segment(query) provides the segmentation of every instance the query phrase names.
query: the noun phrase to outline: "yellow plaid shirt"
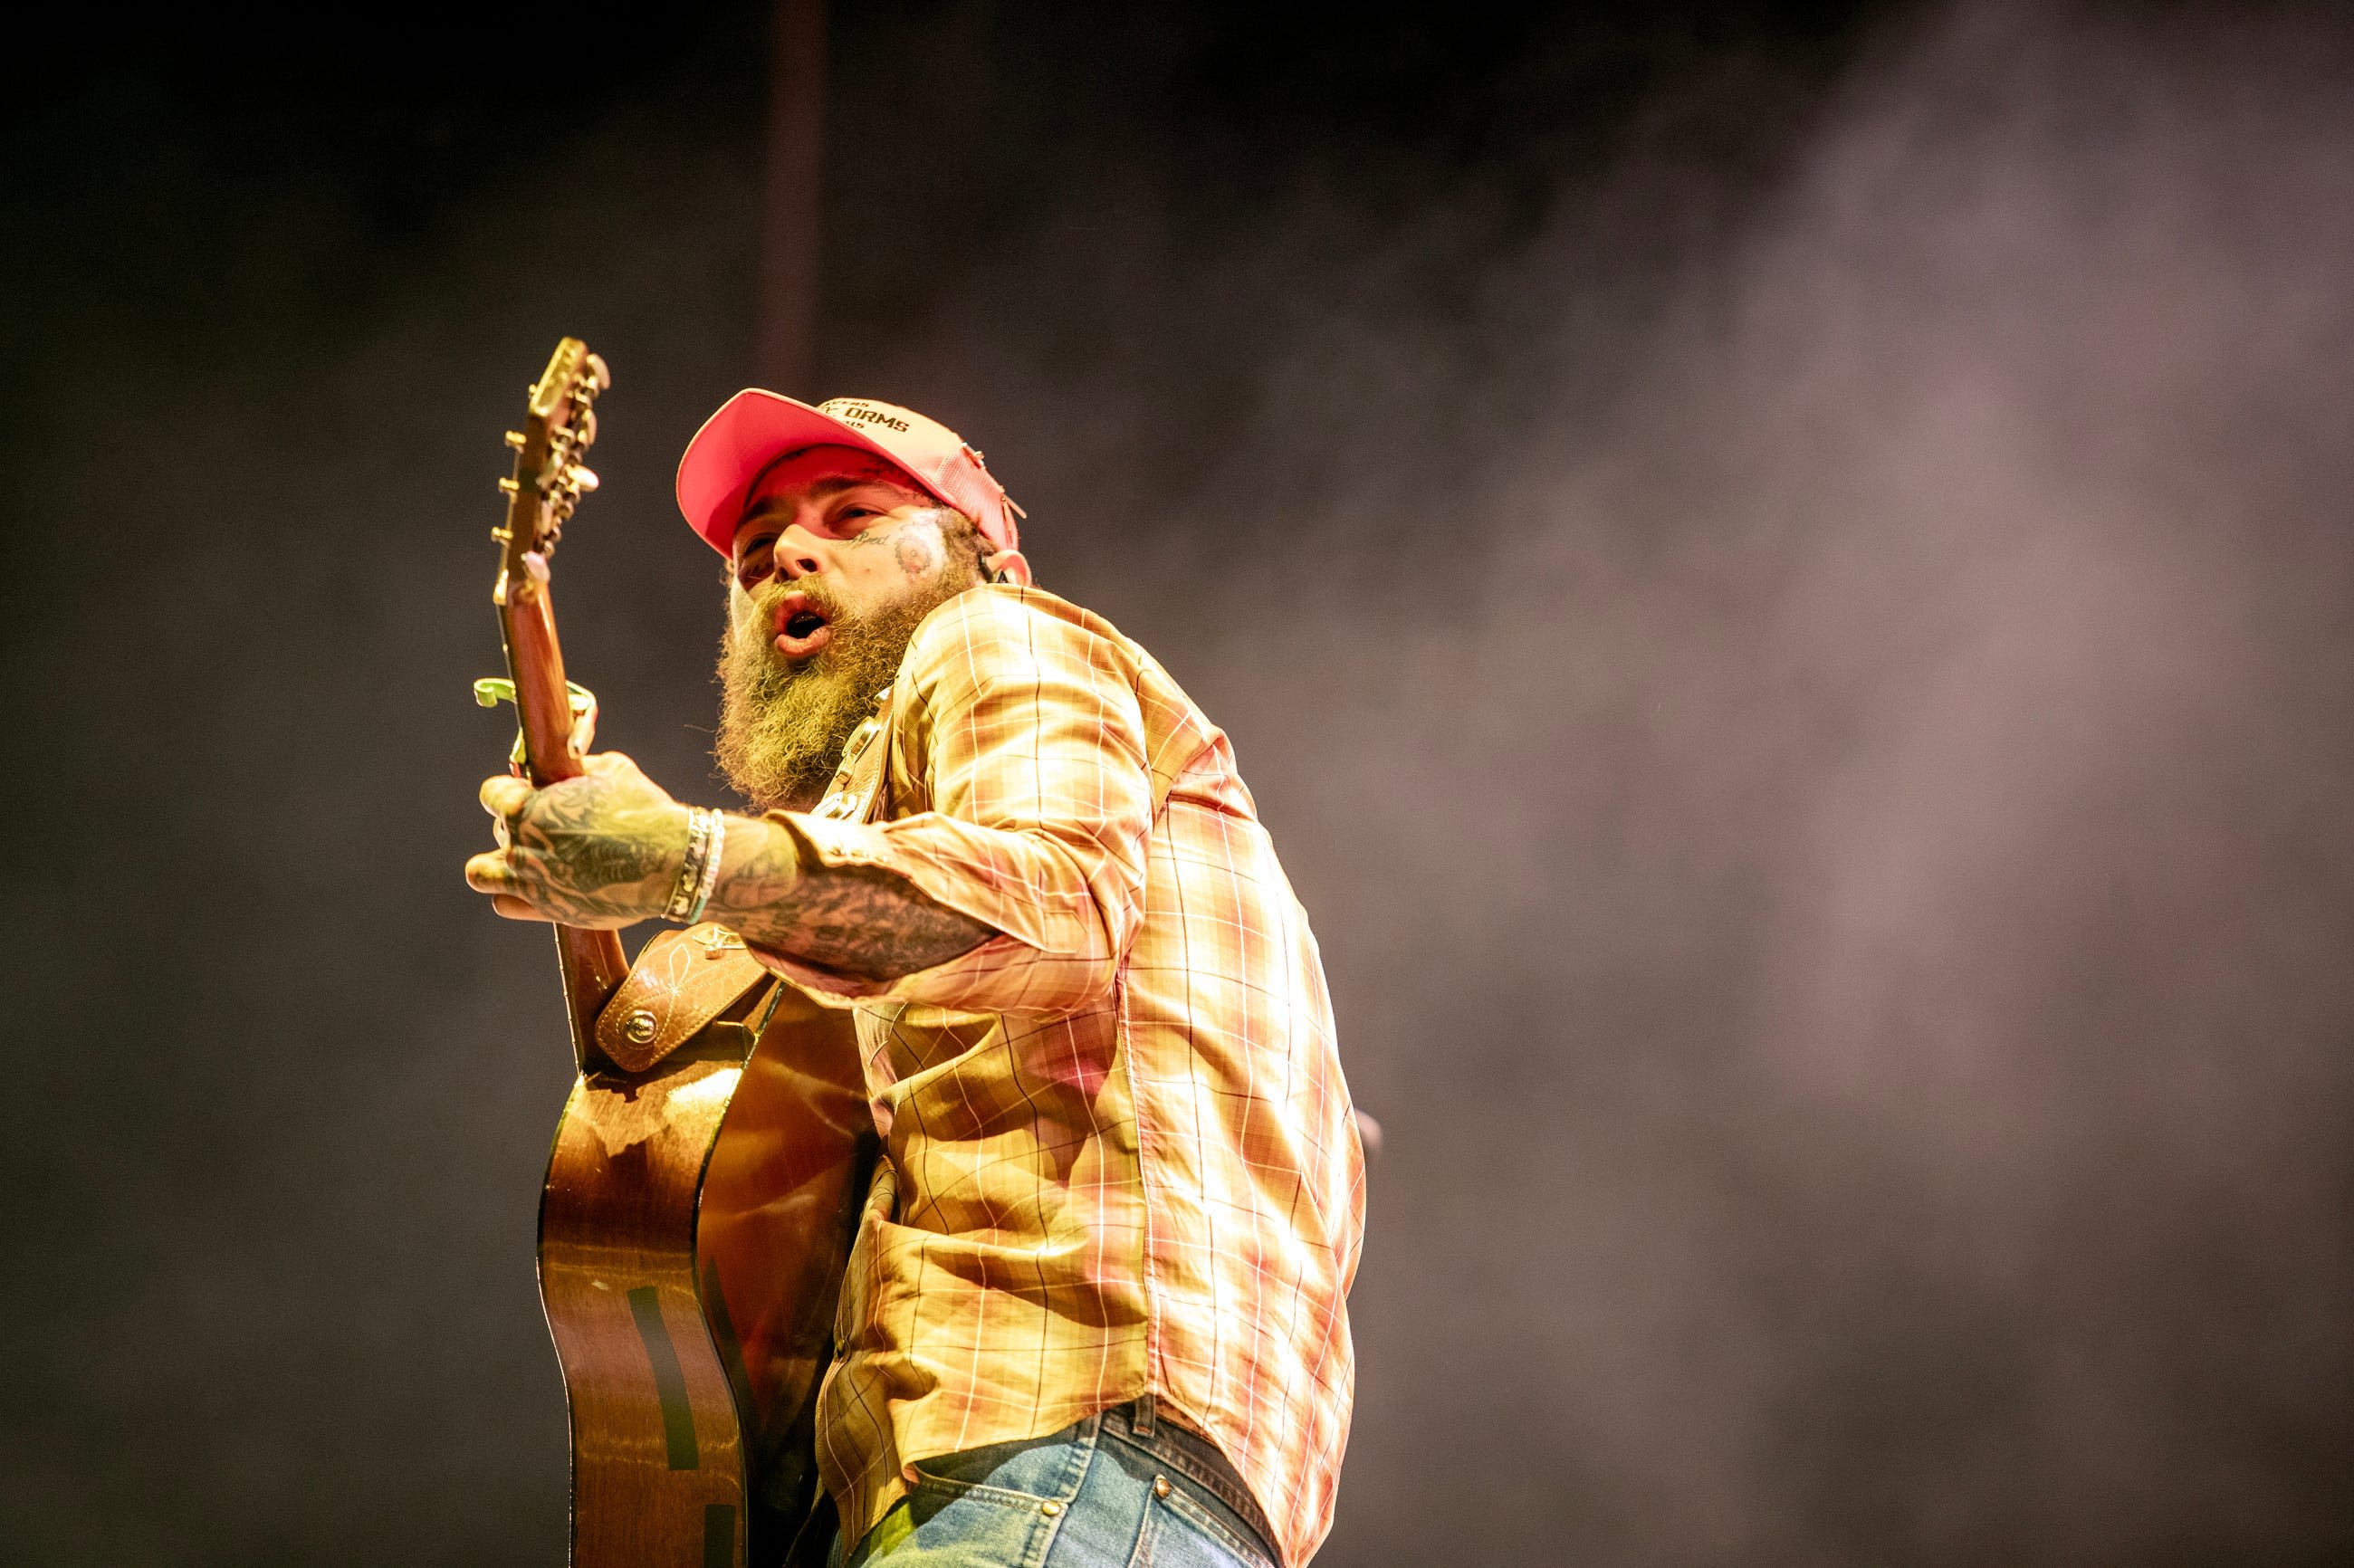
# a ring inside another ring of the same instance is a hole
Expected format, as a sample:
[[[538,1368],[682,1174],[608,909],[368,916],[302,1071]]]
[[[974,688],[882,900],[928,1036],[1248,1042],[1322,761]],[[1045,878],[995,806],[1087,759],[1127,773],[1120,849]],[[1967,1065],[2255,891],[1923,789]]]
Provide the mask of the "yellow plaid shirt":
[[[1363,1227],[1363,1161],[1316,945],[1223,736],[1146,652],[1097,616],[1036,589],[991,586],[944,604],[917,629],[880,718],[815,812],[777,814],[818,862],[882,866],[1002,934],[960,958],[878,988],[827,978],[771,952],[762,961],[811,990],[854,1000],[866,1081],[885,1153],[850,1257],[839,1324],[843,1350],[819,1396],[820,1468],[855,1542],[907,1492],[906,1467],[928,1457],[1044,1435],[1150,1392],[1161,1411],[1214,1440],[1257,1498],[1286,1564],[1304,1563],[1329,1531],[1353,1394],[1352,1352],[1345,1309]]]

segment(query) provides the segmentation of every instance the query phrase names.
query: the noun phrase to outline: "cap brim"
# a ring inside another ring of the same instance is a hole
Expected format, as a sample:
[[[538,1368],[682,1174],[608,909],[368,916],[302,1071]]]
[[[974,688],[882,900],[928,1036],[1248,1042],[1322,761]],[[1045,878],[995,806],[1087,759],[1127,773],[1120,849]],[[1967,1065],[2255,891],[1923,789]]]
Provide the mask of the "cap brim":
[[[676,476],[676,497],[681,511],[695,531],[723,556],[732,556],[736,527],[754,482],[779,458],[796,450],[817,445],[839,445],[875,454],[908,476],[911,482],[947,505],[956,504],[890,451],[851,425],[794,399],[759,388],[748,388],[735,395],[705,421],[684,450]]]

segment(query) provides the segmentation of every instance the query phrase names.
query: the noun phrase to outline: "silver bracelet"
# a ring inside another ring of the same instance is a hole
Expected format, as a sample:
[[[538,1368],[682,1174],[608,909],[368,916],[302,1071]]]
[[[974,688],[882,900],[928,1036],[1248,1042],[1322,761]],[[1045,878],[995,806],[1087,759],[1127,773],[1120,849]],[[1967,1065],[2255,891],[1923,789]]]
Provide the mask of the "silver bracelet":
[[[694,914],[699,913],[705,863],[713,858],[710,853],[717,812],[705,809],[690,808],[689,837],[679,876],[663,913],[665,917],[692,924]]]
[[[724,814],[716,809],[708,811],[709,824],[705,860],[701,868],[692,904],[684,917],[685,924],[692,926],[701,920],[706,906],[716,889],[722,867],[726,830]]]

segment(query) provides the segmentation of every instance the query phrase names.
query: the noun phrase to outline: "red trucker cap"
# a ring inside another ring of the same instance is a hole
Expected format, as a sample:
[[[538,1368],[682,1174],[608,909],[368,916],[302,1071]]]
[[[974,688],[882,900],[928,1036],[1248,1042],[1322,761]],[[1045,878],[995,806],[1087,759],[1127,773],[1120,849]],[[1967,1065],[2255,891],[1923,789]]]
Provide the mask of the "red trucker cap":
[[[809,446],[840,445],[873,452],[906,471],[922,490],[976,521],[982,535],[999,550],[1018,549],[1017,508],[982,463],[981,455],[947,428],[910,409],[865,398],[836,398],[813,407],[767,390],[751,388],[737,393],[711,416],[687,445],[679,467],[675,490],[679,506],[695,531],[724,556],[731,555],[737,524],[758,478],[780,458]]]

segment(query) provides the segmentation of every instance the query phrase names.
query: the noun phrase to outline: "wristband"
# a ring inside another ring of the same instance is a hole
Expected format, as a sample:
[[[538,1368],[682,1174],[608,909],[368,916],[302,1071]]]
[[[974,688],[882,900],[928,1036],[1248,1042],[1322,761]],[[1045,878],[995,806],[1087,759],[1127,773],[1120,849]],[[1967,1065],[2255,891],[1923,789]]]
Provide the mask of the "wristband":
[[[691,926],[702,920],[706,906],[716,889],[722,866],[726,829],[724,813],[716,810],[708,810],[709,826],[705,857],[692,903],[684,917],[684,923]]]
[[[677,881],[663,912],[665,917],[691,924],[698,916],[716,876],[706,882],[706,871],[716,871],[716,841],[721,832],[718,811],[691,807],[688,825],[689,838]]]

